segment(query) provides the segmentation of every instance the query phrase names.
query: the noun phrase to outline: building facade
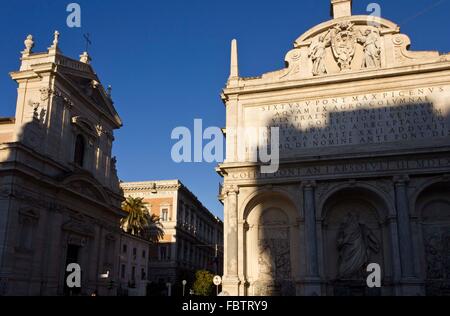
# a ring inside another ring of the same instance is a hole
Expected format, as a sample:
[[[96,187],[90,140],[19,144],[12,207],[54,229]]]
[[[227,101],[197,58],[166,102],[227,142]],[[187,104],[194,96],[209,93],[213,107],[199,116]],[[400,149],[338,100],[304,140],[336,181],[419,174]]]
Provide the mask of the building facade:
[[[286,68],[254,78],[239,77],[236,40],[232,45],[231,74],[222,95],[226,108],[226,161],[217,168],[225,179],[221,195],[225,211],[224,291],[231,295],[450,295],[450,289],[450,79],[450,54],[409,51],[410,40],[395,23],[379,17],[351,14],[351,0],[331,0],[333,18],[308,30],[295,41],[293,49],[286,54]],[[261,144],[248,139],[236,131],[240,127],[273,128],[269,143],[279,148],[279,166],[274,173],[263,172],[260,164],[251,159],[254,152]],[[369,288],[366,283],[367,268],[372,262],[381,268],[381,288]]]
[[[124,232],[123,232],[120,239],[119,274],[119,278],[118,295],[123,296],[146,296],[147,294],[149,260],[151,243],[143,239]]]
[[[59,33],[55,32],[53,43],[47,51],[38,53],[33,52],[34,41],[30,34],[25,41],[25,49],[22,53],[20,69],[10,74],[18,85],[18,92],[15,118],[0,120],[0,295],[89,295],[96,292],[100,295],[115,295],[117,280],[119,248],[121,231],[119,221],[125,215],[120,208],[122,198],[115,167],[115,158],[110,156],[114,139],[113,131],[120,128],[122,124],[109,94],[103,87],[90,64],[90,58],[86,52],[77,60],[64,56],[59,49]],[[66,284],[66,266],[71,263],[79,264],[81,271],[81,289],[69,289]]]
[[[222,274],[223,248],[223,224],[221,220],[209,212],[201,203],[193,193],[178,180],[172,181],[157,181],[121,183],[125,197],[138,197],[143,198],[150,212],[159,216],[163,225],[164,237],[151,251],[149,266],[149,280],[154,284],[165,285],[169,282],[174,286],[173,293],[180,289],[182,279],[188,281],[190,287],[196,270],[207,269],[216,274]]]

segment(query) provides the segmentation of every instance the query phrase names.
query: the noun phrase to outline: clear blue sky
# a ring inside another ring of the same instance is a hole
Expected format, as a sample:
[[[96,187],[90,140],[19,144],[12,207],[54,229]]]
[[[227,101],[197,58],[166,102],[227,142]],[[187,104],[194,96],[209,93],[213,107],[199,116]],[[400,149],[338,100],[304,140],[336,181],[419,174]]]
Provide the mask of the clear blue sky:
[[[223,0],[186,0],[118,1],[88,0],[78,1],[82,9],[82,29],[71,29],[66,26],[66,7],[71,1],[23,1],[0,1],[1,54],[0,59],[0,116],[14,116],[16,84],[8,78],[8,72],[18,69],[20,52],[27,34],[33,34],[36,42],[35,51],[42,51],[51,44],[53,31],[57,29],[61,32],[60,45],[64,54],[77,59],[85,46],[82,34],[90,32],[93,43],[90,52],[93,58],[93,65],[104,85],[112,84],[115,104],[125,126],[115,135],[114,153],[118,158],[119,175],[122,180],[129,181],[178,178],[189,187],[212,212],[222,217],[223,210],[217,199],[219,178],[214,171],[215,164],[174,164],[169,153],[174,142],[170,138],[171,130],[178,125],[192,127],[194,118],[202,118],[206,126],[224,126],[225,111],[219,96],[228,76],[230,42],[232,38],[238,38],[241,76],[252,76],[282,68],[285,54],[292,46],[293,41],[312,26],[329,19],[329,0]],[[402,31],[411,37],[413,50],[427,50],[450,51],[450,0],[385,0],[377,2],[382,5],[382,16],[401,25]],[[366,6],[372,1],[354,0],[353,13],[364,14]]]

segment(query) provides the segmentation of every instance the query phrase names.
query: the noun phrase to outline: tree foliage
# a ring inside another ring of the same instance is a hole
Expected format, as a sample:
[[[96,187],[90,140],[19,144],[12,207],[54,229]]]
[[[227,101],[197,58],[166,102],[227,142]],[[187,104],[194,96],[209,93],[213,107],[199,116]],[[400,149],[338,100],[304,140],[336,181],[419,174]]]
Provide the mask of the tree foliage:
[[[196,277],[195,281],[193,285],[193,288],[195,295],[202,296],[212,296],[213,294],[214,286],[213,281],[214,275],[210,272],[206,270],[200,270],[196,272]]]
[[[162,239],[164,235],[163,225],[160,220],[159,216],[150,213],[145,203],[143,198],[134,198],[130,196],[123,202],[122,207],[123,210],[129,214],[126,217],[122,218],[120,223],[123,230],[128,233],[145,239],[155,243]]]

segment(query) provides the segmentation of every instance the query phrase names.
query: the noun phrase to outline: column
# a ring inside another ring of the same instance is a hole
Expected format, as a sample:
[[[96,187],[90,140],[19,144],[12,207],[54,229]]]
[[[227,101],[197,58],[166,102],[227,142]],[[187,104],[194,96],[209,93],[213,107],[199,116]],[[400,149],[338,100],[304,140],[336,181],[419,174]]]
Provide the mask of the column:
[[[228,186],[226,193],[227,197],[226,198],[225,227],[225,237],[227,241],[227,246],[225,249],[227,259],[225,263],[226,267],[223,284],[223,290],[232,296],[239,296],[239,285],[240,283],[238,275],[238,206],[237,202],[239,190],[238,186]]]
[[[409,215],[409,206],[407,194],[407,184],[409,180],[407,176],[394,177],[395,187],[395,192],[398,223],[398,231],[400,250],[402,274],[402,278],[407,278],[414,277],[414,270],[412,248],[412,240]]]
[[[303,184],[304,218],[305,222],[304,226],[305,232],[305,243],[304,247],[306,256],[306,275],[304,287],[304,295],[309,296],[316,296],[321,294],[321,288],[319,272],[318,259],[316,224],[315,192],[316,182],[314,181],[308,181]],[[304,249],[300,249],[300,253],[302,253]]]
[[[401,272],[402,277],[400,291],[401,289],[401,295],[412,296],[423,295],[423,285],[418,280],[415,273],[414,258],[411,229],[409,210],[408,189],[409,176],[399,176],[394,178],[396,207],[397,215],[398,236],[399,250],[400,254]]]
[[[307,265],[307,277],[316,277],[319,275],[318,270],[317,242],[316,227],[316,222],[315,199],[314,197],[315,191],[316,182],[310,181],[305,183],[303,187],[304,201],[305,234],[306,243],[305,247],[306,251]]]

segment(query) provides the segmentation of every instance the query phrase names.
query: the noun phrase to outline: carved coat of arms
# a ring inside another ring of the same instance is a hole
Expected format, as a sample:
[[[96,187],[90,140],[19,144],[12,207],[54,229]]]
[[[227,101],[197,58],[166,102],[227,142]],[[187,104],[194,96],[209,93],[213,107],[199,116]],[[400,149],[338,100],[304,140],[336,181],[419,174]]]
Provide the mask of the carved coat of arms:
[[[351,63],[355,54],[355,52],[357,41],[357,37],[354,31],[354,23],[348,22],[342,22],[336,25],[333,29],[331,33],[331,44],[334,55],[341,70],[346,70],[350,69]]]

